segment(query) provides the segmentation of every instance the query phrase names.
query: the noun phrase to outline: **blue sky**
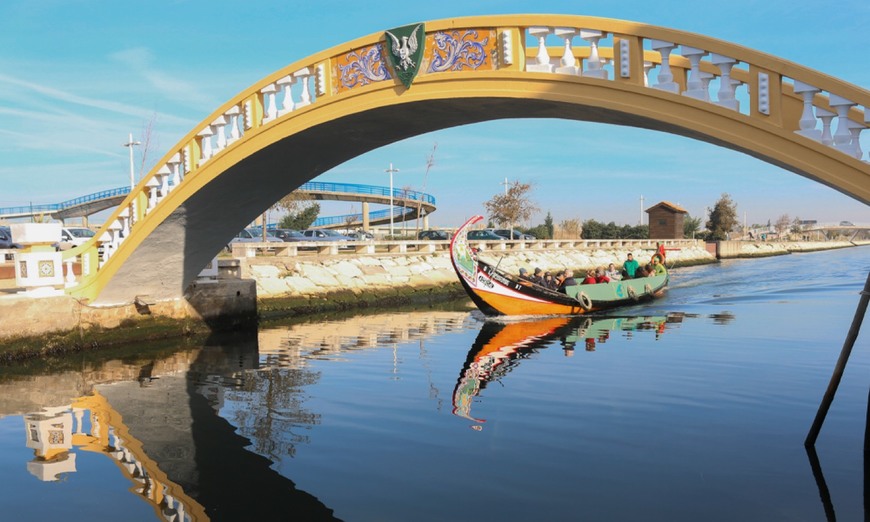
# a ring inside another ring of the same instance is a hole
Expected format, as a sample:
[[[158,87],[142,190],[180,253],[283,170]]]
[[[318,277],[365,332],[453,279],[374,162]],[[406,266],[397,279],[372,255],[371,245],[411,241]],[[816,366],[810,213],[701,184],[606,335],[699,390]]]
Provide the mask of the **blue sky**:
[[[297,2],[262,0],[256,2],[161,0],[134,2],[118,0],[3,0],[0,11],[0,206],[55,202],[127,184],[130,163],[124,143],[129,132],[140,139],[147,122],[154,120],[149,165],[219,105],[265,76],[303,57],[358,37],[413,22],[463,16],[530,12],[535,4],[506,0],[372,3],[340,0]],[[423,135],[370,152],[324,174],[319,180],[389,185],[385,170],[391,161],[399,170],[394,186],[424,190],[436,196],[440,209],[430,217],[432,226],[454,226],[471,213],[483,212],[483,202],[501,190],[504,178],[534,183],[533,198],[543,212],[532,221],[539,224],[548,210],[557,219],[591,219],[636,224],[640,216],[640,196],[647,207],[665,199],[682,205],[694,216],[700,215],[727,191],[749,223],[764,223],[783,214],[827,222],[846,220],[870,224],[868,207],[831,189],[736,152],[675,136],[630,128],[557,120],[525,120],[492,122]],[[866,26],[870,19],[870,1],[856,0],[829,2],[736,0],[707,5],[689,0],[663,0],[654,2],[548,2],[535,12],[610,17],[669,27],[723,39],[787,59],[863,87],[870,86],[870,59],[866,51]],[[335,203],[323,210],[336,214],[360,210],[349,203]],[[436,142],[435,164],[423,184],[426,159]],[[870,133],[861,142],[867,156]]]

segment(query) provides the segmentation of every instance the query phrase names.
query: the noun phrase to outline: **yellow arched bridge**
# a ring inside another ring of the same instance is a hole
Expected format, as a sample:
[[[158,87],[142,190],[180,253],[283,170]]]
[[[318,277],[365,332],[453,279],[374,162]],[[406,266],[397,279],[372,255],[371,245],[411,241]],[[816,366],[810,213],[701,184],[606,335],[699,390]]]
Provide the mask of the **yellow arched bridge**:
[[[283,195],[342,162],[398,140],[448,127],[506,118],[559,118],[634,126],[681,135],[740,151],[831,187],[864,203],[870,202],[870,166],[863,159],[858,137],[870,122],[870,91],[756,50],[696,34],[632,22],[580,16],[548,15],[510,15],[430,21],[393,43],[382,32],[345,43],[296,62],[260,80],[217,109],[167,153],[114,212],[94,241],[63,254],[82,258],[82,275],[67,292],[99,304],[127,303],[142,293],[157,299],[179,298],[201,270],[235,233]],[[418,71],[411,84],[403,77],[409,67]],[[418,58],[410,52],[415,45],[423,52]],[[399,51],[391,64],[393,47]]]

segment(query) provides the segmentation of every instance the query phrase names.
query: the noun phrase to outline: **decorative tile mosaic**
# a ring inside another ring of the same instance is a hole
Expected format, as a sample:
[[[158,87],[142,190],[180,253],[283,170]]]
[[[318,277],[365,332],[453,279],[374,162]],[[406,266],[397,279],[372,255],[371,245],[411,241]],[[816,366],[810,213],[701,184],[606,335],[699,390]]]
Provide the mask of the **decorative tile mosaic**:
[[[374,45],[349,52],[333,59],[333,76],[338,79],[334,88],[336,94],[356,88],[392,78],[385,59],[383,44],[379,43]]]
[[[493,29],[467,29],[463,30],[441,31],[428,36],[425,54],[428,65],[425,70],[429,73],[482,69],[489,70],[496,70],[497,34]]]

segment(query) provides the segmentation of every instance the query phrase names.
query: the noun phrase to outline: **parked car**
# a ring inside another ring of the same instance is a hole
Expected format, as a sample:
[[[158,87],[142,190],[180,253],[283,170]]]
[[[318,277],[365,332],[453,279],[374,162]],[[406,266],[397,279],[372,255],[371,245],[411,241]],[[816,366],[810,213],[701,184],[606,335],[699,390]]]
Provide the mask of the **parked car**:
[[[480,240],[484,241],[501,240],[506,240],[506,238],[493,233],[492,231],[486,230],[471,230],[473,231],[468,231],[466,236],[468,240]]]
[[[302,233],[306,240],[313,241],[349,241],[353,239],[350,237],[339,233],[333,230],[325,229],[309,229],[302,231]]]
[[[440,230],[425,230],[418,233],[418,240],[450,240],[450,235],[448,232]]]
[[[61,240],[55,246],[57,250],[67,250],[81,245],[85,243],[95,236],[96,233],[91,229],[82,227],[63,227],[61,233]]]
[[[259,243],[263,242],[262,229],[247,228],[239,232],[230,242],[227,246],[227,250],[232,250],[232,244],[239,243]],[[283,242],[283,240],[275,236],[271,231],[267,230],[266,233],[266,242]]]
[[[19,249],[23,247],[21,245],[12,241],[11,231],[8,226],[0,226],[0,249]]]
[[[274,231],[270,231],[274,234],[274,236],[286,242],[292,242],[305,241],[307,240],[303,234],[299,231],[290,229],[275,229]]]
[[[839,224],[839,226],[854,226],[854,224],[850,221],[841,221]]]
[[[515,229],[511,232],[510,230],[506,229],[485,229],[506,239],[510,239],[512,234],[514,240],[533,240],[538,239],[534,236],[529,234],[525,234]]]
[[[355,231],[346,235],[353,240],[360,241],[369,241],[374,239],[374,235],[368,232],[362,231]]]

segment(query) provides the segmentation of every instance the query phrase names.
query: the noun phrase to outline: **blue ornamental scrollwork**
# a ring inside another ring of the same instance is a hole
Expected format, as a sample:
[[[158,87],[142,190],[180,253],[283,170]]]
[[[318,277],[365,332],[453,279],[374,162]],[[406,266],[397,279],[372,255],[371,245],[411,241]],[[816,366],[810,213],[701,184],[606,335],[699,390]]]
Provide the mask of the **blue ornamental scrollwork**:
[[[349,89],[388,79],[390,75],[383,58],[382,46],[379,44],[373,47],[352,52],[346,55],[347,65],[339,65],[340,75],[340,81],[342,86]]]
[[[427,72],[459,71],[465,68],[476,70],[487,62],[487,54],[485,48],[490,37],[484,38],[478,42],[478,30],[468,30],[462,31],[456,30],[451,32],[439,32],[434,35],[435,49]]]

